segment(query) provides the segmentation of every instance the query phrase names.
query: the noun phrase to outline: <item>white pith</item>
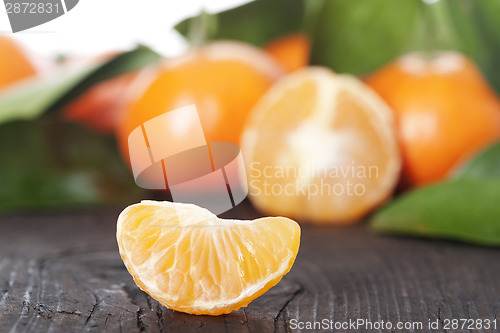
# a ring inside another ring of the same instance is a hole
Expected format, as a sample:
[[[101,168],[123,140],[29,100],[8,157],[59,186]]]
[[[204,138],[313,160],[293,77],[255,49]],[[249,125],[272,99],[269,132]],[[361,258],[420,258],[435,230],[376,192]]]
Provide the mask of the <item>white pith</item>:
[[[254,153],[259,142],[258,124],[265,120],[270,106],[282,99],[293,87],[301,84],[306,80],[312,81],[316,84],[318,105],[312,115],[302,121],[300,125],[288,132],[282,132],[276,127],[276,132],[285,137],[288,147],[294,147],[285,153],[294,156],[296,161],[314,161],[323,165],[335,165],[344,153],[339,152],[349,145],[345,141],[356,140],[355,136],[344,130],[338,131],[333,130],[329,125],[335,122],[335,117],[339,114],[336,106],[338,94],[345,91],[355,97],[357,103],[362,105],[370,122],[383,144],[382,148],[388,158],[385,165],[387,171],[381,177],[377,187],[387,193],[384,198],[379,191],[368,191],[364,200],[370,205],[375,205],[386,198],[395,184],[401,168],[401,162],[395,136],[393,113],[377,94],[353,76],[336,74],[325,68],[311,67],[294,73],[277,82],[259,102],[254,109],[243,133],[241,143],[244,159],[248,168],[250,163],[255,160]],[[311,183],[314,179],[312,175],[308,177],[296,177],[296,189]],[[258,206],[265,205],[266,197],[251,197]],[[306,138],[322,137],[322,140],[311,141]],[[294,157],[290,157],[286,160],[294,161]],[[362,147],[364,143],[360,142],[358,147]]]

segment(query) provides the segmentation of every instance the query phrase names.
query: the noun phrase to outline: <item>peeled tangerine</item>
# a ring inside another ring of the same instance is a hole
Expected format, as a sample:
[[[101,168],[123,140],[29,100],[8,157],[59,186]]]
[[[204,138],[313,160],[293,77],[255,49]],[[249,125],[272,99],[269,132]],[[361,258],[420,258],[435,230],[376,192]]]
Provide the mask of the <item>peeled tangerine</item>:
[[[355,77],[335,74],[329,68],[309,67],[290,74],[277,82],[260,100],[252,111],[243,131],[241,148],[246,166],[250,198],[257,208],[268,214],[286,216],[323,224],[343,224],[355,222],[389,198],[399,177],[401,162],[400,154],[396,141],[393,115],[390,109],[378,95]]]
[[[117,239],[121,256],[125,265],[139,287],[168,308],[192,314],[220,315],[229,313],[243,307],[278,283],[291,268],[298,252],[300,239],[300,228],[296,222],[282,217],[267,217],[249,221],[220,219],[206,209],[190,204],[149,201],[144,201],[128,207],[119,215],[117,229]]]

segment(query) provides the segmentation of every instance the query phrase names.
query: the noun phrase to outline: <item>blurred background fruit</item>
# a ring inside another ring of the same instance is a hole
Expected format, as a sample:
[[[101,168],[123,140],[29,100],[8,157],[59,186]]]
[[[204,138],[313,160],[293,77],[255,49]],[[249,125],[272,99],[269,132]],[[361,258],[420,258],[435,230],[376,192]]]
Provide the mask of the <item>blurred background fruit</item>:
[[[125,111],[131,86],[138,74],[138,70],[134,72],[123,74],[98,83],[89,88],[82,94],[62,107],[62,112],[64,119],[86,125],[90,128],[104,134],[112,134],[117,130]],[[83,57],[71,57],[64,59],[60,65],[72,68],[83,68],[107,61],[120,54],[122,52],[108,52],[97,56]]]
[[[113,133],[117,130],[126,109],[128,92],[137,75],[137,71],[127,74],[121,75],[97,84],[88,90],[69,104],[64,107],[63,112],[65,119],[85,124],[91,128],[103,133]]]
[[[24,79],[37,75],[37,69],[30,55],[22,46],[12,39],[4,35],[0,35],[0,90],[12,84]]]
[[[114,138],[85,128],[81,123],[64,121],[59,112],[61,107],[86,90],[113,76],[134,71],[144,66],[158,62],[159,55],[146,47],[140,46],[133,50],[115,55],[105,61],[88,61],[88,57],[71,58],[72,67],[54,67],[53,71],[16,84],[5,91],[0,98],[0,158],[2,165],[0,176],[0,212],[15,210],[19,211],[76,208],[123,203],[129,203],[145,195],[144,191],[137,187],[118,153]]]
[[[294,33],[280,37],[279,37],[266,44],[264,48],[272,57],[282,65],[287,72],[292,72],[308,65],[309,63],[311,44],[308,36],[303,33]]]
[[[207,142],[221,141],[238,143],[244,121],[257,100],[264,94],[271,85],[284,71],[281,66],[262,50],[247,44],[233,41],[220,41],[196,49],[179,58],[166,60],[161,66],[149,73],[151,77],[143,92],[128,108],[118,132],[118,141],[124,156],[128,156],[128,136],[132,130],[146,121],[166,112],[186,105],[195,104],[197,108]],[[177,128],[182,130],[177,131],[180,140],[188,140],[190,135],[189,129],[183,129],[181,124],[169,124],[169,128]]]
[[[250,43],[261,47],[273,39],[301,31],[307,35],[311,41],[311,64],[327,66],[339,73],[346,72],[357,75],[365,75],[371,73],[392,60],[411,51],[426,49],[445,50],[456,50],[469,56],[479,67],[497,92],[500,92],[500,76],[495,74],[500,70],[498,60],[500,53],[500,2],[496,0],[440,0],[436,1],[410,0],[405,1],[391,0],[378,1],[364,0],[272,0],[268,1],[251,1],[247,4],[212,15],[215,23],[208,35],[211,39],[234,39]],[[184,36],[189,36],[189,28],[194,18],[189,18],[174,26]]]
[[[244,129],[241,142],[248,179],[250,198],[257,208],[270,215],[281,215],[318,223],[342,224],[355,222],[389,198],[399,177],[401,162],[396,140],[392,113],[383,100],[355,77],[335,74],[328,69],[311,67],[288,75],[273,86],[256,105]]]
[[[462,54],[451,52],[439,52],[431,54],[415,53],[406,55],[394,61],[367,78],[365,82],[381,95],[395,112],[398,129],[398,134],[403,156],[405,181],[412,185],[423,185],[445,179],[450,171],[460,162],[477,152],[500,137],[500,101],[472,61]]]
[[[382,116],[388,108],[368,89],[354,80],[330,73],[327,79],[305,79],[306,74],[294,75],[310,63],[328,67],[337,73],[348,73],[365,77],[393,109],[395,117],[407,183],[421,185],[443,179],[456,165],[465,163],[479,149],[498,137],[498,100],[484,78],[500,93],[499,65],[500,51],[500,2],[496,0],[381,1],[359,0],[282,0],[252,1],[231,9],[218,0],[217,7],[199,7],[199,14],[192,10],[192,4],[179,4],[161,24],[170,20],[164,35],[147,34],[136,39],[120,30],[117,34],[131,45],[139,41],[164,51],[162,65],[145,70],[141,68],[157,63],[160,55],[143,46],[101,62],[95,61],[72,73],[53,71],[50,76],[36,78],[33,85],[25,83],[0,97],[0,123],[3,141],[0,145],[5,173],[1,176],[0,207],[68,206],[60,198],[71,198],[74,204],[116,202],[119,193],[132,202],[139,195],[164,195],[156,192],[142,192],[134,183],[128,165],[127,137],[132,129],[153,117],[181,106],[194,103],[198,109],[207,140],[238,142],[251,110],[263,116],[252,116],[246,127],[258,134],[243,142],[247,162],[261,162],[260,168],[290,165],[293,169],[313,161],[315,167],[335,168],[352,162],[355,167],[377,165],[378,179],[358,177],[367,193],[359,196],[315,195],[311,188],[303,194],[302,185],[343,184],[355,177],[340,175],[335,181],[324,176],[264,177],[279,185],[294,184],[299,190],[294,195],[258,195],[251,189],[253,203],[267,213],[288,215],[313,221],[345,223],[359,219],[389,197],[397,177],[397,148],[387,133],[393,133],[392,118]],[[103,47],[103,38],[74,42],[76,49],[69,51],[60,34],[15,34],[9,38],[23,42],[36,41],[34,50],[55,57],[60,53],[89,59],[88,54],[104,54],[123,49],[110,44]],[[416,50],[434,54],[436,58],[409,62],[422,63],[409,71],[398,58]],[[327,110],[345,120],[341,125],[333,121],[309,121],[307,114],[322,113],[315,110]],[[183,140],[188,139],[184,119],[177,119],[170,127]],[[284,84],[272,85],[283,74],[292,72],[296,89]],[[277,106],[269,105],[270,96],[258,101],[270,88],[282,96]],[[24,137],[23,148],[13,147],[9,138],[13,135]],[[460,61],[436,50],[456,51],[467,57]],[[15,47],[0,53],[0,62],[19,52]],[[62,122],[58,112],[77,123]],[[493,159],[487,165],[492,169],[498,168]],[[119,158],[114,137],[124,158]],[[180,7],[191,9],[180,14]],[[81,124],[98,131],[87,131]],[[349,92],[333,96],[338,90]]]

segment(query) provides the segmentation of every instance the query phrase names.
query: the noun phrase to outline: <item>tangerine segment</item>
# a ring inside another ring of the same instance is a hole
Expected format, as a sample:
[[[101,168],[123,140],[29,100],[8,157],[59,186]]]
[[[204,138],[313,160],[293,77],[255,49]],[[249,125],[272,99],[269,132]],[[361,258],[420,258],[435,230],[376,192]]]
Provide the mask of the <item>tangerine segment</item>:
[[[291,268],[298,252],[300,239],[300,228],[296,222],[283,217],[268,217],[249,221],[220,219],[209,211],[196,205],[166,202],[145,201],[128,207],[118,217],[117,237],[120,253],[125,265],[139,287],[168,308],[192,314],[220,315],[229,313],[247,305],[256,298],[278,283]]]
[[[354,77],[335,74],[328,69],[311,67],[296,72],[279,81],[256,105],[244,129],[241,146],[246,165],[250,197],[257,208],[269,214],[277,214],[324,224],[347,223],[356,221],[388,198],[391,194],[399,176],[401,161],[396,141],[392,113],[385,103],[370,89]]]

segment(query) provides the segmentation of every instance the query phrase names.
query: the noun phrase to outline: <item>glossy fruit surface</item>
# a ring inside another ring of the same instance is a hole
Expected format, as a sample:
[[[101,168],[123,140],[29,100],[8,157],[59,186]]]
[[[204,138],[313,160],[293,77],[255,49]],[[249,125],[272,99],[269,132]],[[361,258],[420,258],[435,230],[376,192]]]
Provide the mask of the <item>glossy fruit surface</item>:
[[[0,90],[16,82],[37,75],[37,70],[29,54],[14,40],[8,37],[0,35]]]
[[[205,136],[207,142],[223,141],[237,143],[246,117],[256,102],[279,76],[283,74],[283,68],[263,51],[250,45],[238,42],[223,41],[210,44],[193,51],[177,59],[168,60],[156,70],[151,72],[150,82],[136,101],[131,103],[127,110],[120,128],[118,139],[123,152],[126,156],[128,135],[138,126],[150,119],[169,111],[192,104],[196,105]],[[166,124],[168,128],[174,128],[179,140],[188,140],[192,133],[182,129],[186,127],[181,118],[176,124]]]
[[[384,67],[364,81],[382,96],[395,112],[399,140],[403,155],[405,181],[412,185],[423,185],[445,179],[457,164],[461,163],[479,150],[500,137],[500,101],[472,61],[463,55],[451,52],[440,52],[429,58],[419,53],[408,54]]]
[[[308,65],[310,60],[311,44],[309,39],[304,33],[296,33],[283,36],[276,39],[267,44],[264,48],[267,52],[285,68],[287,72],[292,72]]]

